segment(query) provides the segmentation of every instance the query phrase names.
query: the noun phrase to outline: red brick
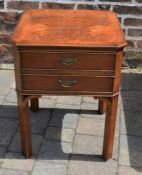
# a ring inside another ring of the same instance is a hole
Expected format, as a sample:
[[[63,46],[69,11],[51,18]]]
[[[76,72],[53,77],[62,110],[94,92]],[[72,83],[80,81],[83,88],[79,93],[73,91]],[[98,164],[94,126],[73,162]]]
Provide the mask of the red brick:
[[[15,12],[0,12],[0,20],[14,21],[18,20],[18,19],[20,15],[21,14],[19,14]]]
[[[0,43],[3,44],[8,44],[10,39],[10,36],[7,34],[0,34]]]
[[[138,19],[139,18],[127,18],[124,20],[124,24],[130,26],[142,26],[142,18]]]
[[[133,48],[134,46],[135,48],[135,43],[134,45],[135,41],[133,40],[127,40],[127,47]]]
[[[4,1],[2,1],[4,0],[0,1],[0,9],[3,9],[4,7]]]
[[[137,46],[138,48],[142,48],[142,40],[138,41],[137,42]]]
[[[73,9],[74,5],[75,4],[67,4],[61,3],[47,2],[43,2],[42,4],[42,8],[45,9]]]
[[[8,33],[12,33],[14,30],[16,26],[16,22],[8,22],[6,21],[4,22],[5,26],[5,32]]]
[[[134,68],[141,67],[142,65],[142,52],[138,51],[127,51],[126,54],[126,61],[130,68]]]
[[[142,0],[136,0],[136,2],[141,3],[142,3]]]
[[[110,5],[92,5],[82,4],[78,4],[77,9],[86,9],[95,10],[93,9],[100,10],[110,10]]]
[[[105,2],[103,1],[108,2],[131,2],[131,0],[99,0],[101,1]]]
[[[126,29],[123,28],[123,33],[125,34],[126,33]]]
[[[2,34],[5,30],[4,22],[2,21],[0,21],[0,34]]]
[[[121,17],[118,17],[120,24],[122,20],[122,18]]]
[[[39,6],[39,2],[35,2],[23,1],[11,1],[9,2],[8,3],[8,9],[16,9],[20,10],[33,9],[37,9]]]
[[[15,12],[8,12],[6,13],[5,14],[5,20],[12,21],[14,21],[18,20],[21,14],[19,14]]]
[[[2,62],[8,63],[12,62],[13,58],[13,54],[12,45],[1,45],[0,50],[0,59],[1,57],[0,62],[1,62],[4,61]]]
[[[129,36],[142,37],[142,29],[128,29],[128,34]]]
[[[4,21],[4,16],[2,12],[0,12],[0,21]]]
[[[142,51],[137,52],[139,51],[127,51],[127,55],[126,53],[127,57],[134,58],[142,58]]]
[[[117,5],[113,7],[113,11],[120,14],[132,14],[137,15],[142,14],[142,7],[140,6],[121,6]]]

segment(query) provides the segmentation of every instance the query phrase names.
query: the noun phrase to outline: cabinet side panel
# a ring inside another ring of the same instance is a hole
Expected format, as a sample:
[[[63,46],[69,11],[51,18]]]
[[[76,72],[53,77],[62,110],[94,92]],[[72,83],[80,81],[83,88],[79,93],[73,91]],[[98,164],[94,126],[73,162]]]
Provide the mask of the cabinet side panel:
[[[21,90],[21,83],[20,68],[20,59],[19,48],[15,45],[13,46],[14,56],[14,61],[15,75],[16,86],[16,90],[19,91]]]
[[[114,82],[113,93],[115,93],[119,92],[120,85],[121,75],[122,60],[123,56],[123,50],[121,50],[117,53],[116,57],[115,70],[115,77]]]

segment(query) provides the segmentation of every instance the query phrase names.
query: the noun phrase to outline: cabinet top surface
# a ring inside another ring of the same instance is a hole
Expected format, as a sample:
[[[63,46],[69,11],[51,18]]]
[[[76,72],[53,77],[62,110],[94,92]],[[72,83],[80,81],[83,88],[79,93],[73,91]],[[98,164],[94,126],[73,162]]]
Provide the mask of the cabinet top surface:
[[[114,13],[110,11],[88,10],[45,10],[29,10],[25,11],[20,19],[18,24],[13,34],[11,39],[16,45],[33,46],[54,46],[87,47],[111,47],[118,48],[126,46],[126,42],[123,35],[118,19]]]

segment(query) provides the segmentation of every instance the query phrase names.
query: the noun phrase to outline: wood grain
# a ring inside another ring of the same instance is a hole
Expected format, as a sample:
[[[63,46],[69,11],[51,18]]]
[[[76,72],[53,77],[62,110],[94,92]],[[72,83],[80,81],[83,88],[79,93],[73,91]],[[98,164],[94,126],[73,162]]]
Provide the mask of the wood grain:
[[[100,53],[85,53],[71,52],[66,53],[62,52],[60,52],[54,53],[46,51],[48,52],[37,51],[39,52],[22,52],[20,53],[21,59],[21,64],[22,68],[35,69],[73,69],[80,70],[78,69],[99,70],[114,70],[115,68],[115,60],[116,56],[115,54],[111,54],[105,53],[104,54]],[[65,61],[66,63],[69,59],[71,60],[72,58],[72,64],[64,64]],[[38,61],[39,59],[40,57],[40,62]],[[32,61],[32,65],[31,63]],[[102,63],[103,61],[103,65]]]
[[[89,10],[83,11],[85,10],[50,10],[46,9],[44,10],[35,10],[25,11],[13,35],[12,40],[18,45],[35,45],[40,46],[38,45],[55,46],[71,46],[82,47],[86,46],[101,47],[124,47],[126,44],[121,28],[115,13],[110,11]]]

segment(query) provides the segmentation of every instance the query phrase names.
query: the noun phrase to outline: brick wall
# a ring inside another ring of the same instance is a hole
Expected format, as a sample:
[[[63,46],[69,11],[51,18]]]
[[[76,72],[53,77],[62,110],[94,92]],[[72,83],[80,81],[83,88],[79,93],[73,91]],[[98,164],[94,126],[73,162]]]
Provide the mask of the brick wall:
[[[11,62],[13,58],[11,46],[8,40],[9,40],[9,36],[12,32],[13,31],[22,11],[25,9],[29,9],[34,8],[34,9],[41,8],[48,8],[52,9],[54,8],[73,9],[77,10],[78,9],[101,9],[112,10],[116,12],[117,13],[121,23],[122,27],[124,30],[126,38],[128,42],[128,47],[126,48],[126,52],[125,57],[124,66],[127,66],[134,67],[142,65],[142,0],[0,0],[0,56],[0,63],[3,62]]]

